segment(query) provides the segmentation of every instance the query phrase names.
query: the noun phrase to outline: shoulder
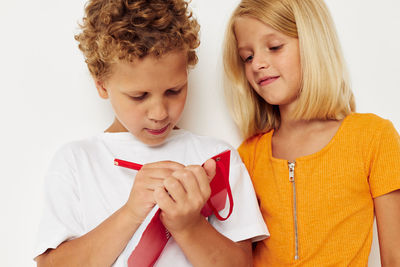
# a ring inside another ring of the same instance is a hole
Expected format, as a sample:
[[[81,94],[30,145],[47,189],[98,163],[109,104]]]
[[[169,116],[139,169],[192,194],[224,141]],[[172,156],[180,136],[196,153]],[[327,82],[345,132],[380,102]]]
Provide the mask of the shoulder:
[[[271,137],[273,132],[269,130],[269,132],[264,133],[253,136],[247,139],[239,146],[238,150],[241,156],[243,157],[246,155],[253,154],[260,147],[265,148],[269,147],[266,144]]]
[[[347,147],[357,147],[358,150],[362,149],[368,157],[369,158],[380,150],[389,148],[392,149],[400,147],[400,139],[399,135],[391,121],[383,118],[377,115],[368,113],[368,114],[354,113],[345,118],[342,138],[343,144]]]
[[[353,133],[357,133],[358,137],[364,136],[369,139],[372,138],[374,139],[377,138],[379,139],[382,134],[396,134],[396,130],[393,125],[391,121],[383,118],[375,114],[369,113],[352,113],[345,118],[347,126],[346,128]]]
[[[358,129],[359,128],[363,128],[378,129],[383,126],[388,125],[392,124],[391,123],[390,121],[379,116],[375,114],[369,113],[351,113],[346,119],[350,122],[350,126]]]
[[[88,155],[97,153],[98,147],[99,149],[99,144],[97,136],[93,136],[85,139],[71,141],[64,144],[57,149],[51,161],[49,171],[53,171],[69,169],[75,169],[78,161]]]
[[[88,151],[94,150],[99,146],[99,142],[98,136],[93,136],[91,137],[90,137],[78,140],[71,141],[64,144],[59,147],[56,151],[55,155],[58,156],[68,156],[75,155],[75,156]]]
[[[259,155],[269,155],[270,144],[269,146],[273,131],[268,132],[256,135],[245,140],[238,148],[238,152],[242,160],[251,176],[253,174],[253,170]]]
[[[194,157],[200,158],[202,162],[224,151],[229,150],[231,151],[230,158],[231,158],[230,163],[234,165],[238,164],[242,164],[240,157],[236,149],[227,142],[223,140],[214,137],[196,134],[185,130],[181,130],[181,135],[179,138],[179,142],[184,144],[186,150],[190,150],[190,154],[198,154]],[[187,156],[191,157],[194,155],[189,155]]]
[[[227,142],[217,138],[210,136],[201,135],[193,133],[189,131],[181,129],[179,135],[179,142],[184,142],[189,146],[193,146],[199,149],[200,150],[212,151],[216,152],[221,150],[222,149],[232,149],[232,146],[228,143]]]

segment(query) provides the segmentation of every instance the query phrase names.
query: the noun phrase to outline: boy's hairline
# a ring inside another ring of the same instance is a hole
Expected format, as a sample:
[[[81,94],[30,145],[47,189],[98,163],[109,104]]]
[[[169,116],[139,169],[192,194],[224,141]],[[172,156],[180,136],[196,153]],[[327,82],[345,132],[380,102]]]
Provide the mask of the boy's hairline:
[[[192,50],[188,48],[187,47],[185,51],[184,49],[186,48],[174,48],[174,49],[167,51],[164,53],[159,55],[152,53],[150,53],[140,57],[133,57],[132,60],[128,60],[127,57],[120,59],[115,59],[108,62],[109,66],[109,72],[104,75],[97,77],[93,74],[91,75],[94,80],[100,82],[105,82],[113,75],[113,71],[115,64],[122,63],[134,64],[143,60],[146,58],[152,57],[157,60],[160,60],[161,58],[173,53],[181,53],[185,56],[186,60],[186,66],[187,70],[194,68],[197,63],[197,60],[192,64],[189,63],[189,58],[188,53]]]

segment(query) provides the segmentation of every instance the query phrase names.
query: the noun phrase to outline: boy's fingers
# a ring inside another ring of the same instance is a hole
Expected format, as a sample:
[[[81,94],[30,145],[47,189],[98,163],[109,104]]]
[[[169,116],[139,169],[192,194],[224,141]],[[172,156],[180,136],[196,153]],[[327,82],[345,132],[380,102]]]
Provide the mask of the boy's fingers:
[[[199,193],[199,185],[197,180],[194,174],[190,169],[190,166],[187,166],[185,169],[176,171],[171,175],[177,179],[178,179],[183,186],[184,190],[190,195],[197,194]]]
[[[174,170],[178,170],[183,168],[185,167],[184,165],[177,162],[171,161],[158,161],[160,162],[156,162],[145,164],[142,168],[150,169],[157,168],[165,168]]]
[[[185,200],[186,202],[186,193],[184,187],[179,180],[173,177],[171,177],[169,178],[164,180],[164,186],[166,190],[169,194],[170,198],[171,198],[176,202],[184,203]]]
[[[148,182],[145,187],[146,189],[151,190],[155,190],[155,189],[160,187],[164,187],[164,182],[163,184],[164,179],[158,178],[150,178]]]
[[[161,210],[166,211],[164,210],[169,210],[173,207],[174,203],[167,191],[166,191],[164,187],[160,187],[155,189],[153,195],[156,202],[160,208]]]
[[[153,189],[156,187],[163,186],[163,182],[166,178],[170,177],[174,170],[169,168],[145,168],[139,171],[141,172],[137,174],[135,184],[142,184],[143,187],[149,189]]]
[[[216,163],[214,159],[209,159],[204,163],[203,167],[206,172],[207,176],[209,177],[209,181],[211,181],[214,177],[216,173]]]
[[[149,178],[156,179],[164,179],[171,176],[171,175],[175,170],[167,168],[152,168],[148,169],[144,169],[144,175]]]
[[[185,170],[189,170],[193,175],[193,179],[195,184],[194,189],[197,193],[199,189],[202,196],[207,198],[208,199],[210,192],[211,194],[210,184],[209,186],[210,179],[207,174],[205,169],[201,166],[197,165],[190,165],[185,168]]]

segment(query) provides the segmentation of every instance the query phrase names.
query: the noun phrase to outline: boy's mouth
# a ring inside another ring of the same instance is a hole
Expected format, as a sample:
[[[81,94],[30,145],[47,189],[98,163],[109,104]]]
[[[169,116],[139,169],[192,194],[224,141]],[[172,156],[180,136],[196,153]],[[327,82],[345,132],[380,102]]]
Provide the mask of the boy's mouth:
[[[155,135],[160,135],[167,131],[168,127],[169,129],[170,124],[169,124],[164,127],[160,129],[153,129],[145,128],[150,134]]]

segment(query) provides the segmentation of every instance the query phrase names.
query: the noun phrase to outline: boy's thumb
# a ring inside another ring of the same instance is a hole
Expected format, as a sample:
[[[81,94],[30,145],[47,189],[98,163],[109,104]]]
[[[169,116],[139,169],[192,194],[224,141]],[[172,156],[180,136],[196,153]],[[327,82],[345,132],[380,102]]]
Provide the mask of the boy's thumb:
[[[214,177],[216,173],[216,164],[215,160],[211,159],[209,159],[204,163],[203,168],[204,168],[209,179],[210,182]]]

